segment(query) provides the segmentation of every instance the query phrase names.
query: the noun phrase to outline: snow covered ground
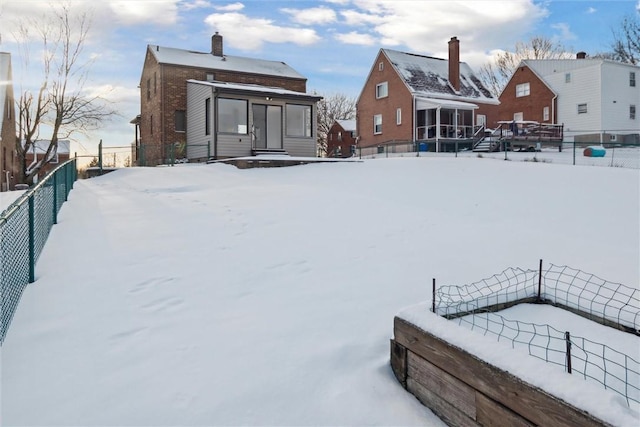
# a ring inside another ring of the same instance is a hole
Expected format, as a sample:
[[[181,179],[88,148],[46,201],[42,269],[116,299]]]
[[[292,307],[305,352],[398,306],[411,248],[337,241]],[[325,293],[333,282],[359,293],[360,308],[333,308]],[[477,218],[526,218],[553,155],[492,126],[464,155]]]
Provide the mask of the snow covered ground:
[[[23,194],[26,192],[23,190],[18,190],[14,191],[0,192],[0,213],[4,211],[7,208]]]
[[[61,211],[36,268],[36,282],[27,287],[2,348],[2,425],[444,425],[398,384],[389,367],[389,344],[395,314],[430,299],[432,277],[442,284],[463,284],[478,281],[510,266],[537,269],[539,259],[584,270],[610,281],[636,287],[640,284],[640,171],[630,169],[589,167],[460,157],[375,159],[357,163],[326,163],[282,168],[241,170],[222,164],[122,169],[99,178],[77,182]],[[610,401],[608,392],[599,389],[588,396]],[[556,379],[552,387],[563,389],[563,382]]]

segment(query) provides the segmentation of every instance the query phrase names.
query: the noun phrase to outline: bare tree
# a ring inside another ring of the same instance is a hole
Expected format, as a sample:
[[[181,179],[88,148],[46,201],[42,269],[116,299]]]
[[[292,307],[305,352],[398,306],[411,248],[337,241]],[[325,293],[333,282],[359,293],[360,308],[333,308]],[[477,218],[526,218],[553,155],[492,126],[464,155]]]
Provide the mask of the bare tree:
[[[28,18],[21,22],[16,37],[21,45],[21,52],[26,69],[30,67],[31,57],[30,45],[34,38],[41,41],[42,61],[43,66],[42,81],[36,93],[28,89],[23,89],[18,100],[18,136],[16,148],[21,166],[19,182],[32,183],[34,178],[45,165],[50,162],[57,149],[59,140],[70,138],[75,132],[84,133],[90,130],[97,129],[102,121],[115,114],[114,110],[108,108],[108,103],[100,96],[87,94],[84,88],[92,61],[84,59],[82,54],[91,24],[90,16],[85,12],[74,19],[69,4],[63,4],[51,7],[53,13],[50,17]],[[45,128],[50,132],[49,143],[44,154],[30,166],[26,164],[27,153],[33,149],[36,142]]]
[[[613,31],[614,39],[612,44],[613,56],[614,59],[619,61],[636,65],[640,62],[640,9],[636,15],[629,15],[624,18],[619,29]]]
[[[525,59],[566,59],[571,58],[575,55],[564,48],[561,44],[555,43],[543,36],[534,36],[529,41],[516,43],[514,52],[504,52],[497,55],[493,61],[486,64],[481,67],[479,73],[479,78],[482,82],[491,92],[494,96],[498,97],[504,88],[521,61]]]
[[[355,118],[356,112],[356,99],[343,94],[338,93],[327,96],[318,102],[317,107],[318,137],[318,151],[321,156],[325,156],[327,152],[327,135],[330,129],[336,120],[350,120]]]

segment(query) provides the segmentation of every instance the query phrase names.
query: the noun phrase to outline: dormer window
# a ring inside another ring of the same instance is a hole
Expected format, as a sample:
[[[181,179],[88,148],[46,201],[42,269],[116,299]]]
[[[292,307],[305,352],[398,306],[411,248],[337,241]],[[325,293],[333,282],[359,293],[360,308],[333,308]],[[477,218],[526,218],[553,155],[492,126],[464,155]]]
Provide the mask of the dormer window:
[[[209,82],[213,82],[215,80],[215,76],[214,73],[206,73],[206,81]]]
[[[376,99],[384,98],[388,96],[388,82],[384,82],[377,85],[376,86]]]

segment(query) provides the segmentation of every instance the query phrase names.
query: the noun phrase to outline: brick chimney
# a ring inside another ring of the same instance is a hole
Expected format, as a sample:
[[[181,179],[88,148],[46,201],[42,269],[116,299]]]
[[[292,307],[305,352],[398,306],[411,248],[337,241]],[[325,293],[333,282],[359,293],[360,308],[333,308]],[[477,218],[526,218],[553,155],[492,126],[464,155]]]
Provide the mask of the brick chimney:
[[[223,38],[218,32],[214,32],[216,33],[212,36],[211,43],[212,49],[211,51],[212,55],[222,57],[223,55]]]
[[[448,43],[449,49],[449,58],[448,62],[449,72],[449,81],[453,88],[458,92],[460,91],[460,57],[459,40],[454,35]]]
[[[582,51],[581,51],[576,54],[576,59],[585,59],[586,57],[586,53]]]

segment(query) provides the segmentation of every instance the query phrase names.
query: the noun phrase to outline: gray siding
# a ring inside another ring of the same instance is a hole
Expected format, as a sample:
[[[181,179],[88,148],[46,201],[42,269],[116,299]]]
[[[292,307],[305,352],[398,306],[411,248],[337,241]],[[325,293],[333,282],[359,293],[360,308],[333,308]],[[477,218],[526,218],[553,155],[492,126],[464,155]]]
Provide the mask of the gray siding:
[[[208,151],[210,146],[210,155],[213,156],[213,123],[210,126],[211,131],[210,135],[205,135],[205,100],[211,97],[211,115],[212,123],[214,118],[215,109],[211,87],[191,83],[187,83],[187,158],[190,160],[204,160],[208,159]]]
[[[204,84],[189,82],[187,86],[187,157],[191,160],[200,160],[207,159],[208,143],[210,148],[210,155],[220,158],[251,156],[253,145],[251,133],[245,134],[231,134],[219,133],[214,136],[215,112],[215,98],[211,86]],[[312,138],[289,137],[283,135],[282,146],[291,156],[302,157],[316,157],[317,126],[316,119],[316,103],[306,101],[279,99],[274,95],[272,99],[266,100],[264,95],[237,95],[225,94],[220,97],[248,100],[248,128],[251,129],[253,123],[252,104],[282,106],[282,131],[286,134],[286,103],[312,106]],[[211,97],[211,135],[205,135],[205,101],[207,97]]]

